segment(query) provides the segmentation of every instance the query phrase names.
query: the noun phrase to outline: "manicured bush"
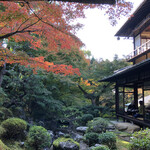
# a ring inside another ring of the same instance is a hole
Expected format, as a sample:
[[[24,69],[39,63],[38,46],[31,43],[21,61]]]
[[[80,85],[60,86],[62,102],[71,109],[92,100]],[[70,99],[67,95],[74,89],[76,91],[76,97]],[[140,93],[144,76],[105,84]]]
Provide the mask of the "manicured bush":
[[[108,121],[102,118],[98,117],[99,118],[94,118],[94,120],[88,122],[88,127],[87,132],[94,132],[99,133],[106,132],[106,128],[108,127],[108,123],[110,123]]]
[[[103,144],[108,146],[111,150],[116,149],[116,135],[112,132],[105,132],[107,133],[103,133],[99,135],[99,144]]]
[[[93,115],[91,114],[84,114],[81,118],[81,123],[82,125],[86,125],[87,122],[93,119]]]
[[[150,130],[148,129],[144,130],[142,130],[134,133],[133,136],[132,140],[131,138],[131,143],[129,147],[131,147],[128,149],[133,150],[150,150]]]
[[[101,145],[102,146],[95,147],[90,150],[110,150],[107,146]]]
[[[10,118],[2,122],[1,126],[5,129],[6,133],[5,131],[2,135],[2,137],[9,139],[22,139],[24,136],[24,131],[26,130],[27,126],[26,120],[25,122],[24,120],[17,118]]]
[[[32,126],[29,130],[29,131],[26,142],[25,143],[25,144],[27,148],[31,148],[31,147],[35,149],[36,150],[41,150],[43,148],[50,147],[51,141],[51,137],[47,130],[43,127],[41,126]]]
[[[90,146],[92,146],[96,144],[97,142],[98,144],[99,139],[98,141],[99,134],[98,133],[90,132],[88,133],[86,133],[85,136],[86,140]]]

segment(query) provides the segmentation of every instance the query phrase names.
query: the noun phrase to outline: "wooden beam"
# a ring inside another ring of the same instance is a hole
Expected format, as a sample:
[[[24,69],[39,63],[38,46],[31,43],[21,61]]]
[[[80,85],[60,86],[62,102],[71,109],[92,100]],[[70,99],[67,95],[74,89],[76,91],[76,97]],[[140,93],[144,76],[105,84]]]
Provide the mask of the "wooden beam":
[[[92,4],[112,4],[110,5],[115,4],[115,0],[55,0],[53,1],[57,1],[70,2],[75,2],[79,3]]]
[[[56,1],[69,2],[81,3],[88,4],[107,4],[111,5],[115,4],[116,0],[26,0],[27,2],[34,1]],[[19,1],[17,0],[3,0],[6,1]],[[18,0],[21,1],[25,1],[23,0]]]

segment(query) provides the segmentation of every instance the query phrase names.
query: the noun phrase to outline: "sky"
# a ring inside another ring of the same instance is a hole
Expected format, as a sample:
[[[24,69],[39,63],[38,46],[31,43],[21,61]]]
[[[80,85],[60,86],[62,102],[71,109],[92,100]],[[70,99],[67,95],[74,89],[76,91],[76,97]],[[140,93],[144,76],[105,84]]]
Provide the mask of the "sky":
[[[92,55],[95,58],[99,60],[101,57],[103,60],[110,59],[108,60],[113,60],[115,54],[116,54],[120,57],[118,58],[123,58],[123,55],[127,55],[133,51],[133,40],[131,39],[120,38],[120,40],[117,40],[117,37],[114,36],[115,34],[121,27],[126,21],[129,18],[125,17],[122,17],[119,21],[118,19],[118,23],[116,26],[112,26],[109,21],[107,15],[103,15],[105,14],[100,10],[96,9],[89,9],[85,11],[86,17],[85,19],[79,19],[78,21],[84,25],[83,29],[81,29],[77,32],[76,36],[77,35],[85,45],[82,49],[91,51]],[[134,7],[132,11],[133,13],[135,10],[140,4],[143,0],[128,0],[134,3],[133,4]]]

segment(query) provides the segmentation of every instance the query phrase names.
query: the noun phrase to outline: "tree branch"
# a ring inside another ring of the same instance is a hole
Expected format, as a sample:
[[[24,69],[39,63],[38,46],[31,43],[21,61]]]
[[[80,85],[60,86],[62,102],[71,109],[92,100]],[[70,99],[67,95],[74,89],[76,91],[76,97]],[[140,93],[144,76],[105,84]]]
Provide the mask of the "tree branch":
[[[70,36],[72,35],[68,33],[63,31],[58,27],[57,28],[54,24],[47,22],[43,21],[42,18],[41,18],[34,12],[30,6],[29,2],[26,2],[29,8],[35,16],[36,17],[42,21],[40,22],[42,22],[46,24],[59,31],[67,35],[71,35]]]
[[[7,38],[14,35],[18,33],[21,33],[30,32],[28,33],[32,32],[36,32],[40,30],[25,30],[27,31],[22,30],[21,31],[17,31],[5,34],[6,35],[0,36],[0,40],[1,39]]]

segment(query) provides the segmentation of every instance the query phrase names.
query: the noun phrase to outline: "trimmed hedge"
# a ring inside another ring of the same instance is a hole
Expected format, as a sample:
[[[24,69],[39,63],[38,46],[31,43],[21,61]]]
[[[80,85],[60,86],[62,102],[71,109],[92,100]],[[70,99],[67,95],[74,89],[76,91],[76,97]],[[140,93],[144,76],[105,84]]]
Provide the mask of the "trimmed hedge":
[[[94,132],[99,133],[106,132],[106,128],[108,127],[108,123],[110,123],[108,121],[100,117],[96,118],[92,119],[94,120],[88,122],[88,127],[87,132]]]
[[[11,139],[21,139],[25,136],[24,133],[25,129],[26,131],[27,125],[26,121],[23,120],[18,118],[10,118],[2,122],[1,126],[5,129],[5,132],[2,133],[2,137],[4,138]]]
[[[25,143],[26,147],[29,148],[31,147],[36,149],[36,150],[48,147],[50,147],[51,141],[51,137],[47,130],[43,127],[41,126],[32,126],[29,130],[29,135],[28,133],[27,139]]]
[[[82,125],[86,125],[87,122],[93,120],[93,118],[94,118],[92,114],[84,114],[81,118],[81,123]]]
[[[99,135],[99,143],[102,144],[107,145],[111,150],[116,149],[116,142],[117,138],[115,134],[112,132],[105,132],[107,133],[103,133]]]
[[[90,132],[88,133],[86,133],[85,136],[87,143],[88,141],[89,146],[92,146],[96,144],[97,142],[98,144],[99,139],[98,141],[99,134],[98,133]]]

